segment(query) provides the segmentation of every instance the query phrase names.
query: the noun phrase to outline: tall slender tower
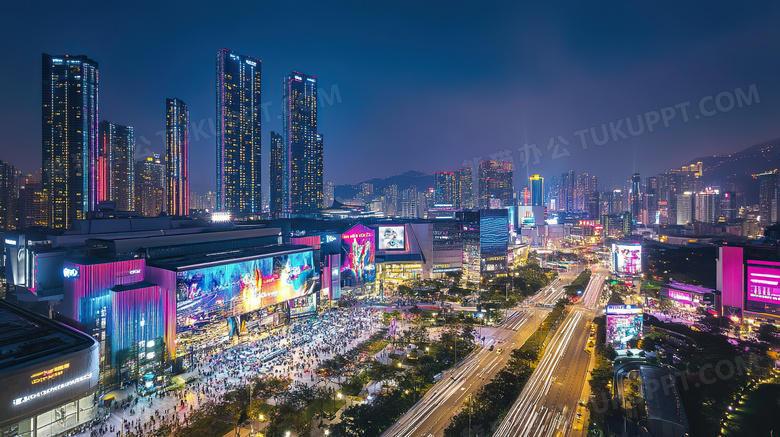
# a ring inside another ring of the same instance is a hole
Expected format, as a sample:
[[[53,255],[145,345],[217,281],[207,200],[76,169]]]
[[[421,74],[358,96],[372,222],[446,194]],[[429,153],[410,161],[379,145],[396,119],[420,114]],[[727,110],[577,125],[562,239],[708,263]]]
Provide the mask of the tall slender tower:
[[[472,167],[463,167],[455,172],[455,207],[461,209],[470,209],[474,208],[473,187]]]
[[[536,206],[544,206],[544,178],[539,175],[535,175],[530,177],[529,178],[531,189],[531,205]]]
[[[641,197],[640,192],[641,179],[639,173],[635,173],[632,177],[631,181],[631,185],[630,204],[631,214],[634,220],[640,220],[640,215],[641,210],[640,201]]]
[[[216,56],[217,140],[217,209],[235,214],[249,214],[262,212],[261,165],[261,119],[262,115],[261,96],[261,60],[242,55],[224,48]]]
[[[188,215],[190,207],[189,196],[189,137],[188,133],[189,113],[186,105],[181,99],[166,99],[166,173],[167,213],[171,215],[184,216]]]
[[[98,63],[82,55],[76,56],[65,55],[57,56],[42,54],[42,179],[44,194],[50,201],[48,225],[56,229],[68,229],[76,220],[85,218],[88,211],[94,210],[98,199],[98,166],[94,164],[98,157]]]
[[[284,211],[284,194],[287,190],[287,161],[284,155],[284,144],[282,135],[271,130],[270,153],[270,210],[275,213]]]
[[[99,141],[99,156],[97,162],[99,169],[99,193],[98,200],[108,200],[115,201],[117,210],[124,211],[131,211],[135,209],[134,180],[134,152],[135,144],[133,127],[120,125],[103,120],[99,125],[100,136]]]
[[[282,160],[284,164],[285,182],[282,197],[281,212],[303,213],[319,210],[323,205],[323,138],[317,131],[317,78],[298,72],[293,72],[283,78],[283,141]]]

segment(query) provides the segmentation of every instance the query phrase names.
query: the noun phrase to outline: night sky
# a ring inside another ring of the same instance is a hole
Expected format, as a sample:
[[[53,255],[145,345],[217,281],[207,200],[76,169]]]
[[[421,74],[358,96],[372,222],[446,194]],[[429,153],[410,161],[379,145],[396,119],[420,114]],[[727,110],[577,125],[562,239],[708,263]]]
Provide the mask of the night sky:
[[[0,73],[0,158],[32,173],[41,163],[41,54],[84,54],[100,63],[100,118],[135,127],[138,159],[151,151],[164,153],[165,98],[179,98],[187,102],[195,129],[191,135],[191,189],[200,193],[215,188],[215,53],[225,47],[263,60],[263,100],[270,103],[262,128],[264,180],[268,178],[268,149],[270,130],[281,131],[281,77],[295,70],[318,76],[320,88],[339,95],[319,108],[319,131],[325,135],[325,179],[338,183],[353,183],[373,177],[385,177],[411,169],[429,172],[455,169],[468,162],[492,158],[514,158],[519,178],[530,172],[549,176],[569,169],[595,174],[605,181],[624,182],[634,170],[647,175],[682,165],[696,156],[729,153],[780,135],[780,3],[765,4],[758,8],[740,4],[625,2],[598,9],[586,2],[550,5],[480,2],[207,2],[87,2],[87,7],[61,1],[28,6],[16,1],[4,5],[2,31],[4,61]],[[629,135],[624,124],[605,145],[594,145],[589,131],[587,151],[575,132],[592,127],[601,138],[601,124],[660,110],[689,102],[687,124],[679,110],[666,128],[661,120],[652,131]],[[726,92],[721,107],[725,109],[738,87],[747,94],[752,83],[760,101],[696,119],[700,99]],[[523,169],[519,149],[532,151],[530,165]],[[546,148],[551,137],[570,146]]]

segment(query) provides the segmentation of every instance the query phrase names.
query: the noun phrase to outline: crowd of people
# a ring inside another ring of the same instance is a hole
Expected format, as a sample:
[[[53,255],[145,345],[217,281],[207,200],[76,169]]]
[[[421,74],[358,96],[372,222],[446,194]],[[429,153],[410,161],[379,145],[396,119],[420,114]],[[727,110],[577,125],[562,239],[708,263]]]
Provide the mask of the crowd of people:
[[[285,379],[313,385],[321,381],[314,373],[323,361],[348,351],[363,342],[380,327],[382,309],[367,307],[354,307],[347,309],[335,309],[319,315],[297,320],[264,336],[250,334],[226,344],[224,348],[208,348],[209,353],[195,353],[191,360],[191,365],[184,377],[191,382],[178,390],[160,390],[149,396],[135,396],[129,401],[115,401],[110,408],[110,415],[83,428],[81,433],[75,435],[95,437],[103,435],[147,435],[164,425],[175,429],[187,425],[191,413],[206,403],[218,404],[222,402],[226,393],[249,384],[256,377]]]

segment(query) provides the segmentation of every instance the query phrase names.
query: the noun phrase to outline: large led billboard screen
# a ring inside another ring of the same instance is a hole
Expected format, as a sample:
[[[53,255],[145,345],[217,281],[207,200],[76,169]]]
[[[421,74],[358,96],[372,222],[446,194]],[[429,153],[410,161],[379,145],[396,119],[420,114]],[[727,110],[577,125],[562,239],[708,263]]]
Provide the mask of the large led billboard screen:
[[[641,273],[641,245],[612,244],[612,268],[614,272],[621,274],[632,274],[630,275]]]
[[[289,313],[290,318],[293,318],[307,316],[316,313],[317,303],[317,294],[316,293],[294,299],[288,301]]]
[[[747,272],[747,299],[751,301],[766,303],[780,304],[780,263],[763,261],[759,262],[753,261],[748,261]]]
[[[617,348],[623,348],[627,347],[627,342],[632,339],[641,339],[643,327],[643,312],[642,307],[631,305],[607,305],[606,309],[607,327],[607,342]]]
[[[344,258],[341,270],[341,276],[347,286],[358,286],[362,284],[374,282],[376,273],[375,254],[375,249],[374,245],[375,237],[375,231],[363,225],[357,225],[342,235],[342,250]]]
[[[177,319],[179,323],[187,323],[187,316],[196,321],[215,310],[225,309],[234,314],[241,314],[319,291],[319,272],[313,261],[313,251],[306,251],[205,268],[176,272],[177,294]]]
[[[402,225],[398,226],[379,226],[378,246],[379,250],[405,250],[405,226]]]

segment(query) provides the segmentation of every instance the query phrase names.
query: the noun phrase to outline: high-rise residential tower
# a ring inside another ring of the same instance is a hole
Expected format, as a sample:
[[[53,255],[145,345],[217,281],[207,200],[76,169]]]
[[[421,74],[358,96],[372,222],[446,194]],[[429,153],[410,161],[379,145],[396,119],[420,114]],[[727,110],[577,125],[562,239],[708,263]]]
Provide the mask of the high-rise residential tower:
[[[98,184],[99,190],[98,201],[108,200],[115,201],[117,210],[124,211],[131,211],[135,209],[134,180],[134,169],[135,163],[134,152],[135,144],[133,127],[124,126],[103,120],[99,125],[99,152],[97,161],[99,178]]]
[[[303,213],[316,211],[323,208],[323,137],[317,131],[317,78],[303,73],[293,72],[283,78],[283,132],[281,157],[283,182],[282,187],[281,209],[273,212]]]
[[[777,170],[763,173],[758,175],[759,187],[759,221],[761,226],[765,227],[774,223],[775,219],[777,218],[778,194]]]
[[[230,212],[237,216],[262,212],[261,168],[261,119],[262,115],[261,86],[261,60],[243,55],[224,48],[216,56],[217,140],[217,209]]]
[[[166,170],[166,166],[158,153],[153,155],[135,163],[135,211],[146,217],[157,217],[164,211],[166,203],[166,185],[165,180]]]
[[[181,99],[166,99],[166,179],[167,183],[166,192],[167,203],[166,211],[169,215],[182,216],[188,215],[190,207],[189,194],[189,135],[188,131],[189,121],[189,112],[186,105]]]
[[[442,206],[455,206],[455,174],[452,172],[436,172],[434,176],[434,204]]]
[[[76,220],[85,218],[88,212],[95,209],[98,198],[98,166],[94,165],[98,155],[98,63],[82,55],[76,56],[67,55],[57,56],[42,54],[42,180],[44,192],[49,200],[49,226],[56,229],[68,229]]]

